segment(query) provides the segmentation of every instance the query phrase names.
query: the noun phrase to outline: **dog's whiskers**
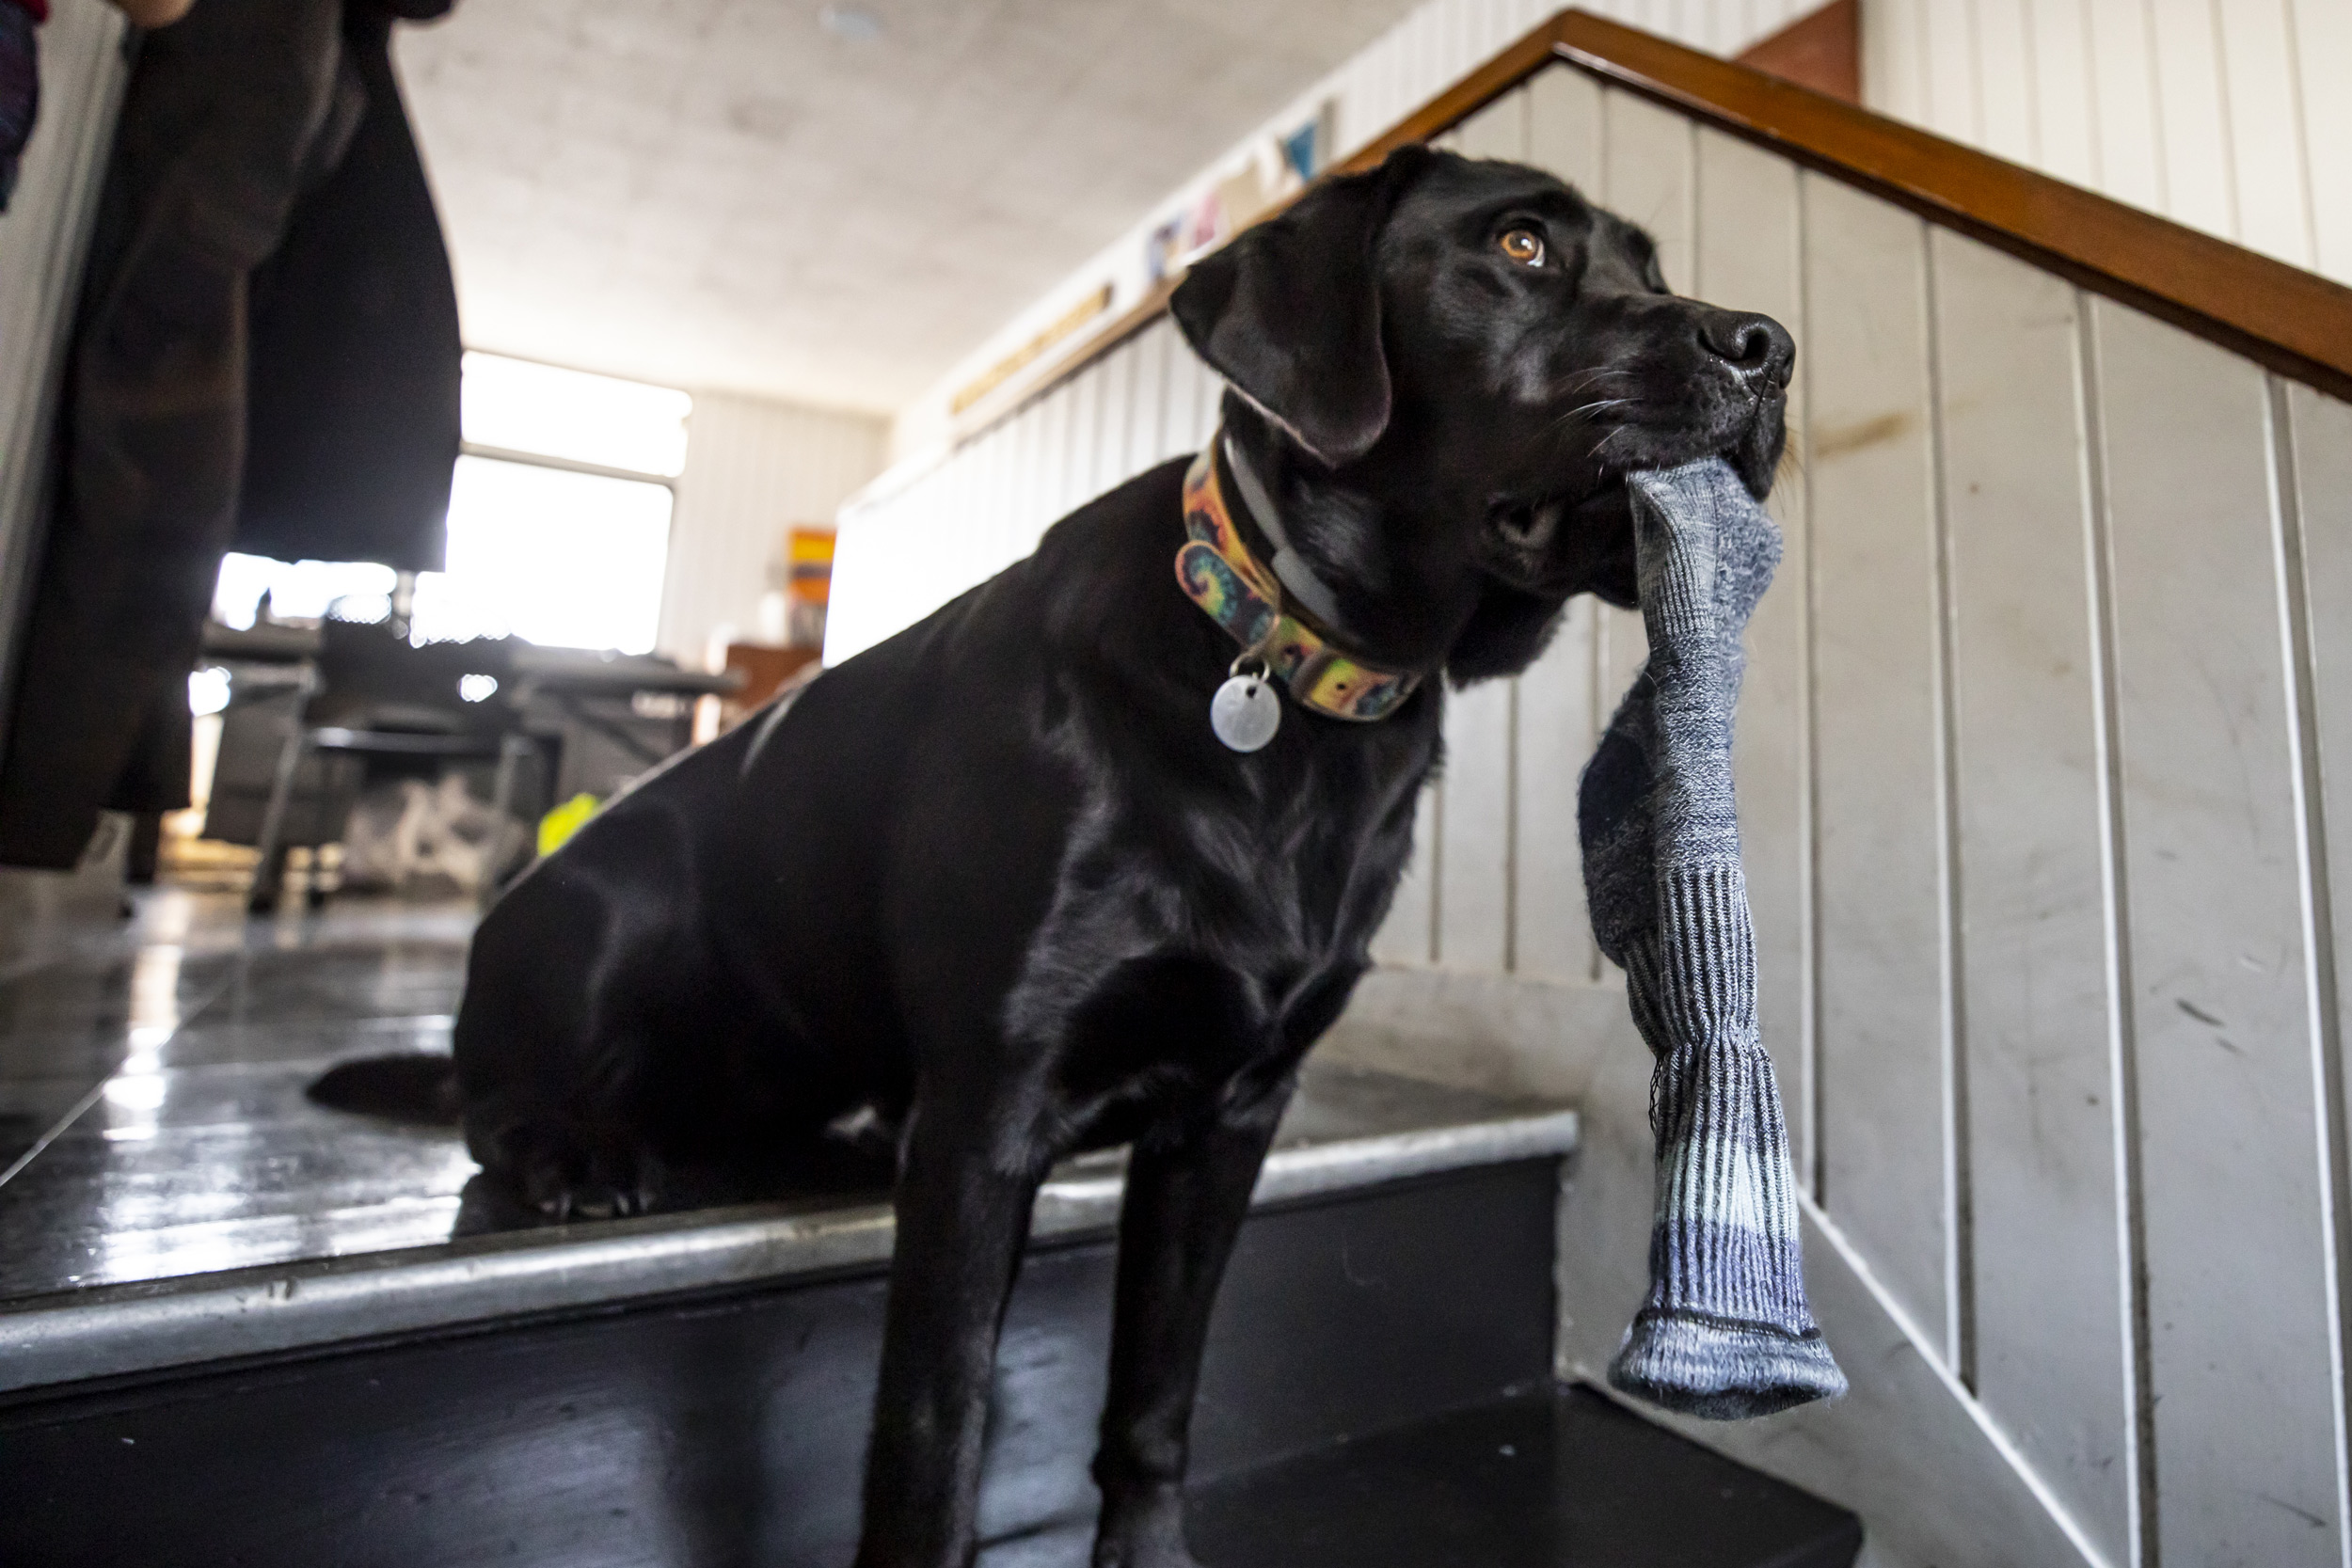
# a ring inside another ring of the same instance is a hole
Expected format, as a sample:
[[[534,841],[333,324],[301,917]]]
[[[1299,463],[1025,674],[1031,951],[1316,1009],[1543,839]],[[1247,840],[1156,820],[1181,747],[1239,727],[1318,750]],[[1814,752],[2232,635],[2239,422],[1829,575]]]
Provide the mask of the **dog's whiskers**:
[[[1638,399],[1627,397],[1596,400],[1568,409],[1554,419],[1549,428],[1555,432],[1570,423],[1581,416],[1610,407],[1627,405],[1638,403]]]
[[[1560,389],[1565,393],[1585,391],[1605,379],[1629,380],[1634,372],[1626,370],[1604,367],[1597,367],[1573,374]]]

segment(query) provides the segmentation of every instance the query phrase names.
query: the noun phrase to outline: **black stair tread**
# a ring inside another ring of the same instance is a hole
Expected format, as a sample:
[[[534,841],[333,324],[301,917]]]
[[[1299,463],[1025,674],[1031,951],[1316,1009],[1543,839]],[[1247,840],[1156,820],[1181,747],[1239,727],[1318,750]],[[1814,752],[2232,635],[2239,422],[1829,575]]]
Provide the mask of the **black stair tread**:
[[[1638,1418],[1589,1388],[1569,1386],[1482,1403],[1225,1478],[1195,1492],[1189,1516],[1190,1542],[1207,1568],[1850,1568],[1861,1549],[1861,1522],[1851,1513],[1740,1465]],[[1092,1527],[1077,1523],[991,1547],[979,1568],[1084,1568]]]

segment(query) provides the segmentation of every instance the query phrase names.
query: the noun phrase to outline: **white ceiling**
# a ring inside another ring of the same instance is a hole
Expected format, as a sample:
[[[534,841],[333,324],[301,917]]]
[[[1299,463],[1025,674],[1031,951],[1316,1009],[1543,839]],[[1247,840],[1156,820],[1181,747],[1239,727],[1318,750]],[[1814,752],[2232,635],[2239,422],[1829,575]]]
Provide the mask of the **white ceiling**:
[[[884,24],[879,37],[855,40],[819,24],[818,0],[462,0],[444,24],[400,30],[399,64],[456,264],[467,340],[473,346],[691,388],[718,388],[878,413],[892,411],[1200,168],[1407,11],[1406,0],[857,0]]]

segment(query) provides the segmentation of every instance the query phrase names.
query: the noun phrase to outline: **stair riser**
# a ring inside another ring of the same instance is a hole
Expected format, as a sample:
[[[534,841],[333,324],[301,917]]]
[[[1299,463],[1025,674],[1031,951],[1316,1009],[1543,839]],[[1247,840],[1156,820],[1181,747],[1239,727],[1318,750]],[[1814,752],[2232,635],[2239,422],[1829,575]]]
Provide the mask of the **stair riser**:
[[[499,1328],[0,1403],[0,1560],[67,1564],[842,1564],[855,1544],[858,1485],[879,1343],[883,1280],[873,1272]],[[1555,1161],[1534,1160],[1388,1185],[1252,1215],[1220,1297],[1196,1425],[1196,1478],[1205,1480],[1536,1382],[1550,1370]],[[1090,1458],[1107,1354],[1112,1247],[1098,1239],[1033,1252],[1007,1319],[982,1512],[989,1535],[1009,1534],[1091,1506]]]

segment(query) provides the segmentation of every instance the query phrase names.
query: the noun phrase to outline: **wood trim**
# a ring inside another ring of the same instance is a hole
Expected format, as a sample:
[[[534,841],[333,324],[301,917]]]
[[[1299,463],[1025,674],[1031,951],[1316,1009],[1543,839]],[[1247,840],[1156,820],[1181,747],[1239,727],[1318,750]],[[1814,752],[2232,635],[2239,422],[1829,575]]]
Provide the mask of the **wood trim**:
[[[1577,8],[1540,24],[1336,166],[1343,174],[1373,167],[1397,147],[1441,135],[1559,60],[1960,231],[2341,399],[2352,400],[2352,288],[1735,62],[1724,60]],[[1164,280],[1004,410],[977,421],[962,434],[973,435],[1041,397],[1158,319],[1180,277]]]

